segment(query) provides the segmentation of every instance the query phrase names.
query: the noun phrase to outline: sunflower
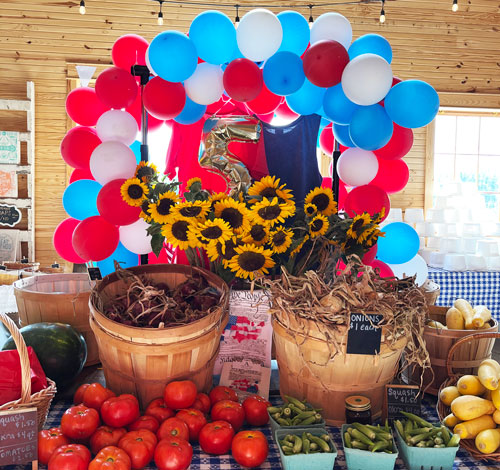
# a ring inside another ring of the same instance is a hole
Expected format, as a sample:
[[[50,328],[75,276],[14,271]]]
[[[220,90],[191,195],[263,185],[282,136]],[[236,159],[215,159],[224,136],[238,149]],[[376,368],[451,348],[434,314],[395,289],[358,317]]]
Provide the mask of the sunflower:
[[[328,216],[335,214],[337,211],[337,204],[334,200],[332,189],[328,188],[317,187],[310,191],[307,195],[305,199],[305,204],[314,204],[320,214]]]
[[[220,218],[227,222],[233,230],[235,234],[241,234],[249,231],[250,227],[249,212],[244,203],[242,203],[231,198],[227,198],[216,202],[214,208],[215,217]]]
[[[229,197],[225,192],[220,192],[210,195],[209,200],[209,201],[211,204],[211,210],[213,210],[216,202],[226,199]]]
[[[307,204],[305,204],[304,209],[305,214],[309,217],[312,217],[316,215],[318,210],[315,204],[309,203]]]
[[[170,216],[166,224],[162,228],[161,232],[164,236],[167,243],[170,243],[173,247],[177,247],[183,250],[185,250],[190,247],[194,247],[193,242],[188,238],[188,233],[193,227],[193,223],[191,220]]]
[[[200,223],[188,233],[188,238],[194,238],[203,243],[209,243],[224,242],[232,237],[233,233],[228,223],[220,219],[217,218],[212,221],[208,220],[203,223]]]
[[[197,201],[179,203],[173,210],[173,212],[176,216],[188,219],[193,219],[204,220],[210,208],[210,203],[207,201],[203,201],[195,200]]]
[[[223,242],[211,243],[206,248],[208,257],[212,261],[221,260],[224,267],[226,267],[231,259],[237,254],[235,250],[238,247],[244,245],[244,244],[241,238],[234,235],[232,238]]]
[[[385,215],[386,209],[385,211],[385,207],[382,207],[376,218],[373,219],[373,223],[378,224],[382,221]]]
[[[258,223],[254,223],[256,224],[252,224],[251,228],[248,233],[244,236],[243,241],[246,243],[251,243],[257,246],[264,245],[268,240],[269,231],[268,226]]]
[[[270,232],[269,237],[269,242],[272,247],[274,253],[285,253],[292,243],[293,231],[285,229],[281,226],[274,231]]]
[[[354,217],[350,227],[349,228],[346,233],[347,237],[349,237],[361,243],[362,243],[368,234],[363,234],[369,231],[368,226],[371,222],[370,214],[366,213],[359,214]]]
[[[295,212],[295,205],[287,203],[279,203],[277,196],[271,200],[269,199],[264,199],[254,204],[251,210],[252,219],[257,223],[272,226],[279,222],[283,223],[285,218],[293,216]]]
[[[296,255],[300,252],[304,245],[309,239],[310,238],[309,235],[305,235],[305,236],[302,241],[298,244],[296,248],[293,249],[290,253],[290,257],[294,257]]]
[[[325,234],[329,227],[329,222],[327,217],[321,214],[319,214],[313,218],[309,224],[309,231],[311,238],[314,238]]]
[[[293,199],[293,196],[290,189],[284,189],[286,185],[284,184],[280,185],[280,179],[273,176],[264,176],[260,181],[256,181],[248,190],[248,195],[251,196],[270,199],[277,197],[280,203],[284,203]]]
[[[149,223],[153,220],[152,215],[149,208],[150,203],[151,202],[147,199],[142,202],[141,206],[141,210],[142,209],[139,215],[144,220]]]
[[[235,248],[236,254],[229,262],[228,266],[236,275],[238,277],[245,279],[249,278],[252,280],[257,272],[264,274],[268,274],[268,268],[274,267],[275,263],[273,259],[271,250],[267,250],[262,247],[258,247],[252,244],[244,244],[243,246]]]
[[[149,188],[137,178],[134,177],[127,180],[123,183],[120,190],[122,197],[125,202],[131,206],[135,206],[137,207],[141,206],[142,202],[147,199],[147,196],[149,192]]]
[[[157,167],[153,163],[141,161],[136,167],[135,176],[137,178],[141,181],[145,183],[150,182],[152,178],[157,172]]]
[[[383,237],[385,236],[385,232],[381,232],[378,228],[373,228],[368,235],[366,239],[366,245],[369,247],[373,246],[377,241],[379,237]]]
[[[170,215],[173,214],[173,211],[179,199],[178,195],[174,191],[169,191],[159,195],[157,203],[149,203],[149,213],[151,218],[156,222],[162,224],[167,222]]]
[[[200,188],[198,189],[201,189],[202,180],[198,177],[194,177],[190,179],[189,179],[186,184],[186,191],[190,191],[193,184],[198,183],[199,183]]]

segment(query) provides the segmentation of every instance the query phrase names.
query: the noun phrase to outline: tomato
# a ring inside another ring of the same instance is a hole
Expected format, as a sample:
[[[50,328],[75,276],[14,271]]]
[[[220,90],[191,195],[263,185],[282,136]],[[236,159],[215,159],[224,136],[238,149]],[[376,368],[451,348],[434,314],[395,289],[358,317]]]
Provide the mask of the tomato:
[[[167,439],[162,439],[157,446],[154,453],[154,461],[159,470],[186,470],[190,466],[193,454],[193,450],[189,442],[185,440],[176,438],[169,438]]]
[[[211,390],[209,396],[211,401],[212,407],[217,401],[227,400],[231,400],[237,402],[239,401],[236,392],[232,389],[226,386],[216,386]]]
[[[253,426],[263,426],[269,422],[269,415],[267,411],[267,407],[271,406],[271,403],[262,397],[257,395],[253,395],[246,398],[242,404],[245,412],[245,416],[247,423]]]
[[[149,415],[155,417],[158,421],[160,423],[166,419],[175,416],[175,411],[167,407],[163,398],[156,398],[150,402],[146,409],[144,414]]]
[[[183,381],[174,381],[167,384],[164,390],[164,399],[167,406],[175,410],[188,408],[192,406],[196,398],[197,394],[196,384],[189,380]]]
[[[91,457],[90,451],[84,446],[80,444],[67,444],[69,445],[64,445],[57,448],[52,455],[48,463],[48,470],[87,470]]]
[[[156,433],[159,427],[159,423],[157,419],[153,416],[145,415],[146,416],[141,416],[135,421],[128,426],[128,430],[131,431],[142,429],[147,429],[154,433]]]
[[[105,401],[109,398],[116,396],[115,393],[110,390],[99,383],[91,383],[85,390],[83,394],[83,404],[89,408],[93,408],[99,411],[104,401]]]
[[[46,465],[54,451],[61,446],[70,444],[70,439],[63,434],[61,429],[56,427],[48,430],[43,430],[38,433],[38,459],[41,464]]]
[[[89,465],[88,470],[131,470],[131,459],[125,451],[115,446],[108,446],[99,451],[99,452]]]
[[[239,430],[243,424],[245,419],[245,413],[243,408],[240,403],[229,400],[222,400],[214,404],[211,411],[211,417],[213,421],[221,420],[229,422],[231,424],[235,431]]]
[[[206,394],[201,392],[197,394],[196,399],[193,405],[192,404],[192,408],[198,409],[204,413],[207,414],[209,413],[211,406],[211,402],[209,396]]]
[[[101,416],[105,424],[112,427],[125,427],[132,423],[140,417],[139,408],[139,404],[137,398],[130,394],[123,394],[116,397],[111,397],[104,402],[101,407]]]
[[[204,414],[199,410],[192,408],[179,410],[176,417],[180,419],[186,423],[189,430],[189,441],[197,441],[199,433],[201,429],[207,422]]]
[[[249,430],[245,431],[241,431],[234,436],[231,447],[233,457],[241,466],[251,468],[260,466],[266,459],[269,451],[267,440],[265,436],[262,432],[253,430]]]
[[[78,387],[74,395],[73,403],[77,405],[83,403],[83,395],[85,391],[89,386],[91,384],[85,383]]]
[[[157,444],[157,439],[154,433],[146,429],[142,429],[137,431],[131,431],[124,435],[120,440],[118,446],[122,449],[126,451],[130,458],[132,463],[132,469],[140,469],[149,464],[153,457],[156,444]]]
[[[204,452],[217,455],[229,453],[228,452],[231,447],[232,440],[235,433],[230,423],[223,421],[213,421],[215,422],[207,423],[201,430],[199,436],[199,442],[200,446]]]
[[[82,404],[67,409],[64,413],[61,420],[61,429],[65,436],[71,439],[80,440],[84,440],[90,437],[96,430],[100,423],[99,414],[95,409],[89,408]]]
[[[128,431],[124,428],[114,428],[107,426],[100,426],[90,438],[90,446],[93,454],[97,454],[102,448],[109,446],[117,446],[119,441]]]
[[[189,440],[189,429],[186,423],[181,419],[176,417],[172,417],[165,420],[160,426],[157,432],[157,436],[158,440],[174,437],[186,440]]]

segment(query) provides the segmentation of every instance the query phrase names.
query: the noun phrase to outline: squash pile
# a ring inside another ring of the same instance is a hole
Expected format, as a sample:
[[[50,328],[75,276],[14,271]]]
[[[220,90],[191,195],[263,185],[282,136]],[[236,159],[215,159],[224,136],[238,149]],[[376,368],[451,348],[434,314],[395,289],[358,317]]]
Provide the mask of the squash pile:
[[[478,375],[464,375],[457,382],[456,386],[449,386],[442,389],[439,397],[442,403],[451,408],[452,413],[444,418],[443,423],[462,439],[475,439],[476,448],[482,453],[487,454],[493,453],[500,448],[500,365],[496,360],[488,359],[482,362],[478,370]]]
[[[491,312],[486,306],[482,305],[474,307],[465,299],[457,299],[454,303],[453,307],[449,308],[446,314],[446,325],[443,325],[441,322],[435,321],[428,322],[428,326],[439,329],[462,330],[477,330],[486,329],[491,327],[490,322],[492,318]]]

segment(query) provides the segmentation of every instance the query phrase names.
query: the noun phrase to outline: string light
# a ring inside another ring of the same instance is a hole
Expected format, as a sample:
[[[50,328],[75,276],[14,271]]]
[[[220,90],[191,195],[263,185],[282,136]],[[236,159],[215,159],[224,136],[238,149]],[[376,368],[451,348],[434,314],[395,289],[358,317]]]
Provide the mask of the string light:
[[[458,11],[458,0],[453,0],[452,9],[453,13],[454,12]]]
[[[380,11],[380,16],[379,20],[381,24],[385,23],[386,18],[385,15],[384,4],[385,6],[385,0],[381,0],[382,4],[381,13]]]
[[[236,10],[235,25],[237,27],[240,21],[239,14],[239,9],[240,5],[236,4],[235,7]]]
[[[314,22],[313,16],[312,12],[313,6],[314,5],[310,4],[308,5],[310,14],[309,19],[309,25],[311,28]]]
[[[159,0],[160,8],[158,15],[158,21],[157,19],[158,25],[162,26],[164,24],[162,8],[163,1]]]
[[[85,2],[86,1],[82,0],[80,2],[79,10],[80,14],[84,15],[86,12]]]

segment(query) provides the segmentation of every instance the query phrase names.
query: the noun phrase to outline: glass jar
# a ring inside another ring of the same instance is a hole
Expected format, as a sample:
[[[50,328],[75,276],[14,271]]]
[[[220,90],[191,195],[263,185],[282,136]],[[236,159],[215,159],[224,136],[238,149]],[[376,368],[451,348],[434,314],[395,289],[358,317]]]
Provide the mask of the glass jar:
[[[364,396],[358,395],[350,396],[345,398],[345,409],[346,423],[349,424],[356,422],[363,424],[371,424],[371,403],[370,399]]]

